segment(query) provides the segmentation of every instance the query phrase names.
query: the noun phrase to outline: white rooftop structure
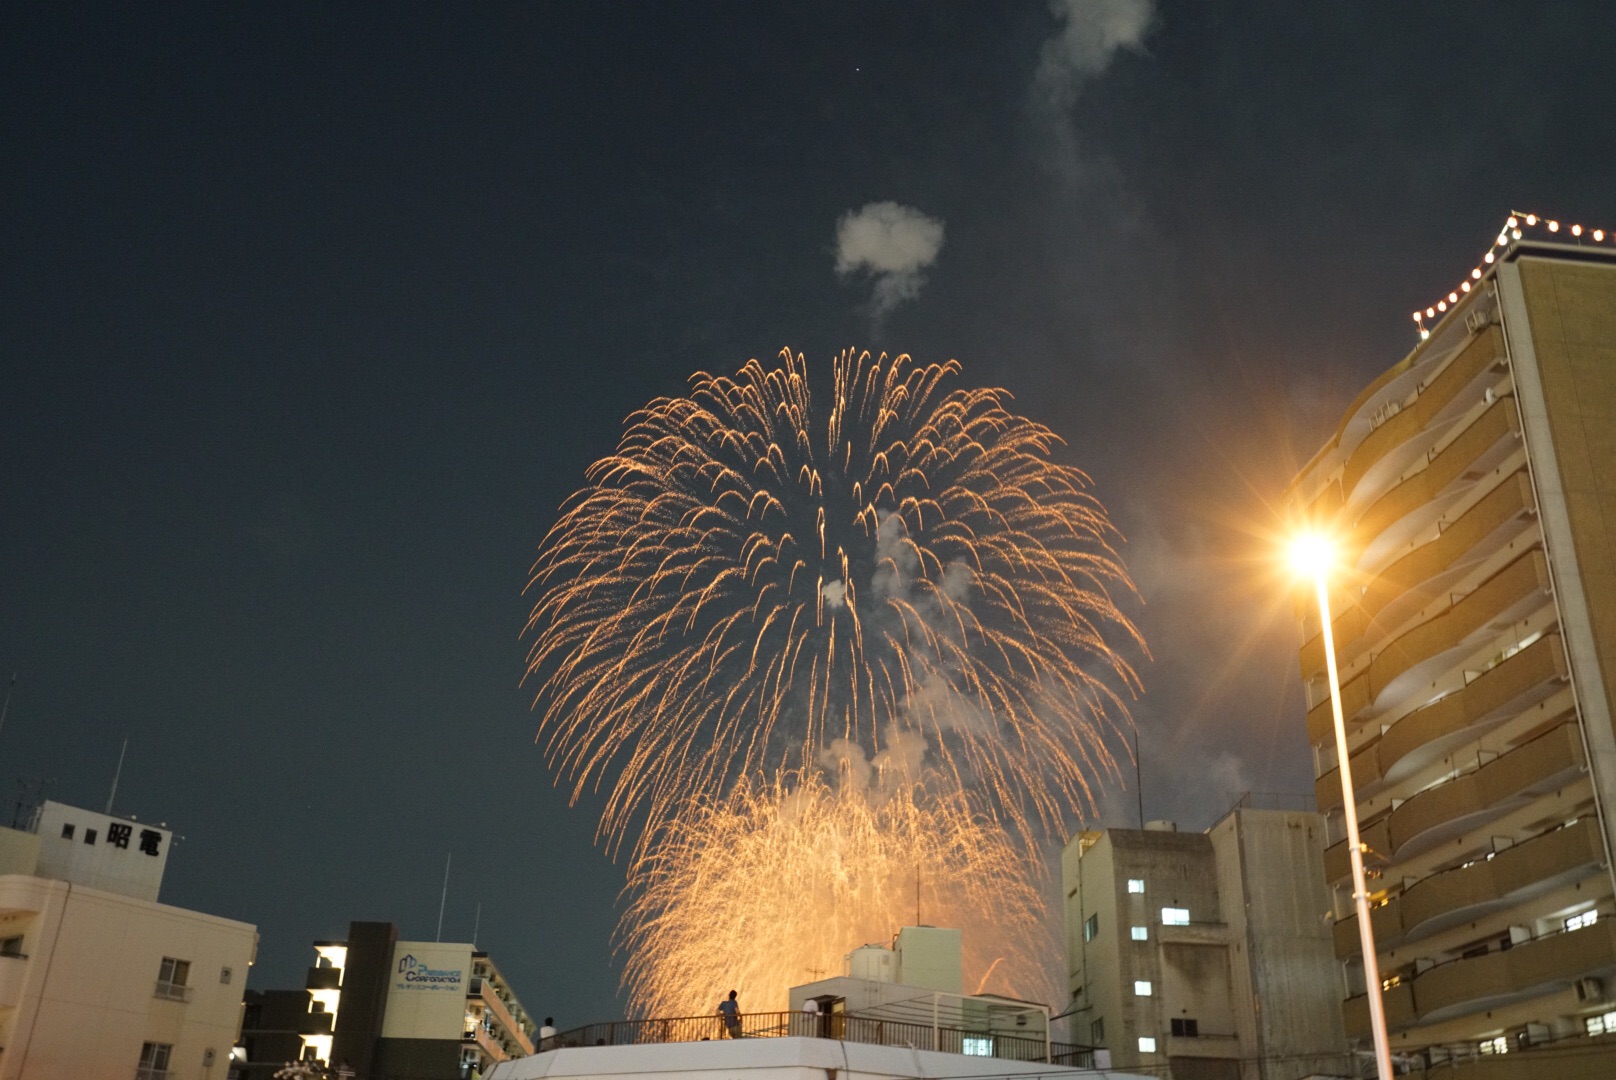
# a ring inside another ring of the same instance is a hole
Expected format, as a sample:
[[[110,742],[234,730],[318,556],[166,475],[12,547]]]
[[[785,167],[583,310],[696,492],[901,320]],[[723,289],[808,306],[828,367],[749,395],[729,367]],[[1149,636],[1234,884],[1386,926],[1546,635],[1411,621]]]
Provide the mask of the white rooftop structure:
[[[781,1037],[556,1049],[500,1064],[484,1076],[486,1080],[525,1080],[608,1077],[617,1080],[667,1080],[677,1077],[770,1080],[951,1080],[1048,1077],[1052,1080],[1152,1080],[1139,1074],[1020,1061],[806,1037]]]

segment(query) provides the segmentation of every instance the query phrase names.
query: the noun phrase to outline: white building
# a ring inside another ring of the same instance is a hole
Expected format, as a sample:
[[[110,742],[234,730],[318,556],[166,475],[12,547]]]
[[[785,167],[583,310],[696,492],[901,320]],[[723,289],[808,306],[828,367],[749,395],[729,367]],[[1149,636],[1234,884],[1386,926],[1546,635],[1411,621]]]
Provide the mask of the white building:
[[[30,829],[0,829],[0,1080],[225,1080],[239,1025],[242,994],[258,941],[254,926],[157,903],[172,834],[167,829],[47,801]]]
[[[781,1037],[699,1042],[585,1047],[553,1050],[495,1066],[484,1080],[536,1080],[567,1077],[621,1080],[710,1080],[716,1076],[748,1080],[980,1080],[1037,1080],[1147,1080],[1142,1075],[1106,1070],[1094,1070],[821,1038]]]

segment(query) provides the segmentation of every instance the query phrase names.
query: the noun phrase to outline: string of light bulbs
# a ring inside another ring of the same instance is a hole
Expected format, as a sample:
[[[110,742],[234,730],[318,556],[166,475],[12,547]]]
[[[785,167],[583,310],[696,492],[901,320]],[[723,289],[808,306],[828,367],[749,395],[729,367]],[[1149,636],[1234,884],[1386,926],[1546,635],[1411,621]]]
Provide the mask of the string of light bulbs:
[[[1563,229],[1581,245],[1586,237],[1594,243],[1610,243],[1616,246],[1616,232],[1599,229],[1586,230],[1581,224],[1562,225],[1559,220],[1547,218],[1537,214],[1512,211],[1494,241],[1480,261],[1458,287],[1432,305],[1412,313],[1422,341],[1431,335],[1426,320],[1435,320],[1452,306],[1456,306],[1462,295],[1471,292],[1474,283],[1482,278],[1485,267],[1494,263],[1501,252],[1513,241],[1521,240],[1526,229],[1543,230],[1551,234],[1560,234]]]

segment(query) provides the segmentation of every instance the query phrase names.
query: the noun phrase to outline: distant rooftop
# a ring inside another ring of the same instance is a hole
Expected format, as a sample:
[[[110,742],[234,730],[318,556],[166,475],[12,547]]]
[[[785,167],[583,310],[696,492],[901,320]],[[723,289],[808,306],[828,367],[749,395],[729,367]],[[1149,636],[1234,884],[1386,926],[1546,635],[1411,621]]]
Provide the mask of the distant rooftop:
[[[688,1042],[679,1044],[598,1046],[558,1049],[499,1064],[487,1074],[487,1080],[538,1080],[544,1078],[665,1074],[693,1076],[732,1075],[743,1072],[773,1080],[822,1080],[834,1075],[850,1080],[881,1077],[908,1080],[967,1080],[1017,1077],[1104,1078],[1108,1080],[1147,1080],[1140,1074],[958,1054],[825,1038],[789,1037]]]

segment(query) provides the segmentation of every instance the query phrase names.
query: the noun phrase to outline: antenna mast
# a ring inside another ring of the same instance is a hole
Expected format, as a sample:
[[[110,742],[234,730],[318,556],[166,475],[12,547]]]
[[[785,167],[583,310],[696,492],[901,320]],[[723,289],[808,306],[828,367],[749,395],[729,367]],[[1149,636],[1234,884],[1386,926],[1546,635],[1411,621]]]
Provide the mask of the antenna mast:
[[[128,744],[128,738],[124,737],[117,766],[106,805],[105,814],[112,817],[114,801],[119,782]]]
[[[436,941],[442,942],[442,929],[452,857],[452,851],[446,857],[445,871],[444,875],[437,929]]]

